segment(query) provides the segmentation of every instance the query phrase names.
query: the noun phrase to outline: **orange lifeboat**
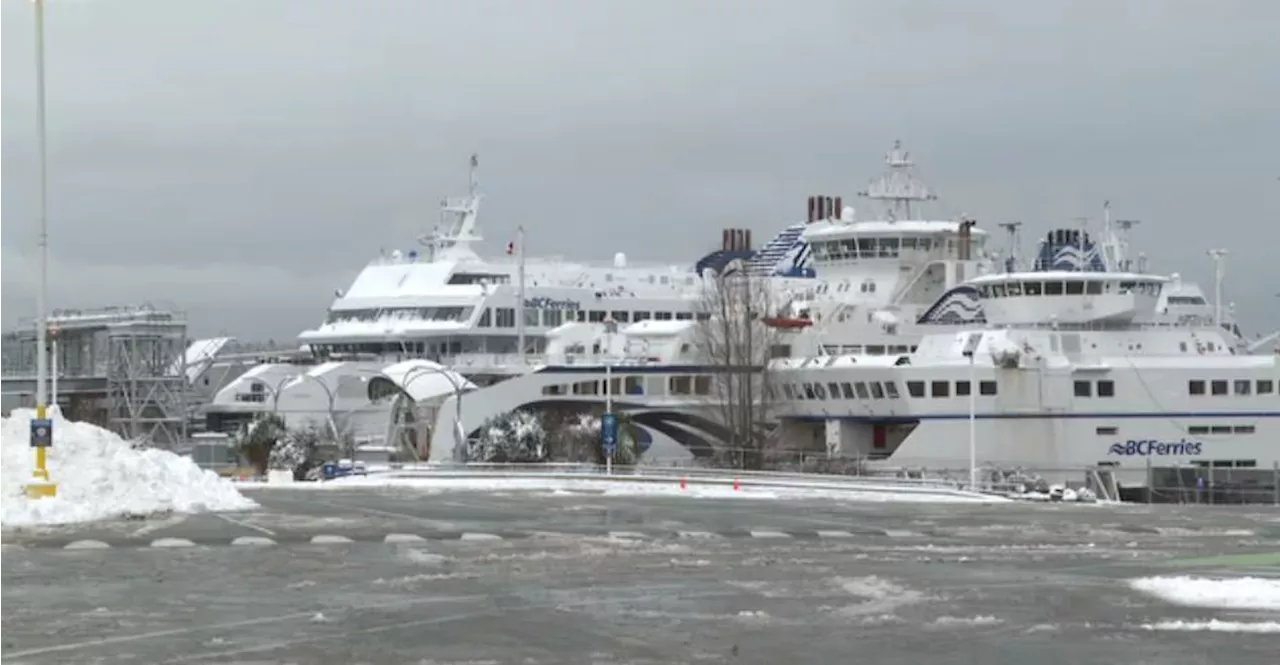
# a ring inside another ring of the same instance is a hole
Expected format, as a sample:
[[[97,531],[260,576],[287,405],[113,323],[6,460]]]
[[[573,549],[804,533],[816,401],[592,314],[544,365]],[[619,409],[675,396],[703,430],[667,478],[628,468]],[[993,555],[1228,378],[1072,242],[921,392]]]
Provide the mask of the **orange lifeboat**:
[[[805,318],[783,317],[767,317],[763,319],[763,323],[770,327],[787,330],[797,330],[813,325],[812,321]]]

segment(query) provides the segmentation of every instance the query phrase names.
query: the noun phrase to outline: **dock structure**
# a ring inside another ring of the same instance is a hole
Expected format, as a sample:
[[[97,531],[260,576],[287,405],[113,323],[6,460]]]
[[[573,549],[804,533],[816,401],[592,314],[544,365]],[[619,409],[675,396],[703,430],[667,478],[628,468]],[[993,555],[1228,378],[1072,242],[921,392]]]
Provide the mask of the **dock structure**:
[[[95,423],[139,444],[173,448],[186,440],[187,417],[186,398],[188,382],[185,354],[188,346],[186,318],[182,313],[144,305],[77,310],[54,310],[49,318],[51,347],[57,346],[50,368],[56,367],[57,405],[69,419]],[[16,407],[33,407],[36,388],[37,335],[34,324],[3,334],[2,384],[5,413]]]

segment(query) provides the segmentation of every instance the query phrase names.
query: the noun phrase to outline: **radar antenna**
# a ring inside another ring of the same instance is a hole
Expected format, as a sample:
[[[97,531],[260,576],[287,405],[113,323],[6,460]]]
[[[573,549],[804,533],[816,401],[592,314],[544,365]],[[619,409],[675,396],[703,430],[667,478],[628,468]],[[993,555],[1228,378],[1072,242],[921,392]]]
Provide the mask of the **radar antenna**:
[[[869,184],[866,190],[858,192],[858,196],[874,200],[887,202],[886,219],[892,221],[912,219],[912,203],[933,201],[938,198],[914,174],[914,163],[898,139],[886,156],[885,161],[889,168],[880,178]]]
[[[1005,266],[1006,272],[1018,272],[1018,258],[1020,251],[1020,232],[1019,230],[1023,223],[1020,221],[999,223],[998,226],[1004,229],[1008,235],[1009,241],[1008,255],[1005,262]]]

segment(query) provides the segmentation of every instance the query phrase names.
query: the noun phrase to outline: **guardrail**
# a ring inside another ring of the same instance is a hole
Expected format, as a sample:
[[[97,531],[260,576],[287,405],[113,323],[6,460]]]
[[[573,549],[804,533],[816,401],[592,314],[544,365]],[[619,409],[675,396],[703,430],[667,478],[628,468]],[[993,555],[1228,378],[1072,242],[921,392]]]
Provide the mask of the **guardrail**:
[[[944,496],[975,499],[995,499],[998,495],[966,490],[960,484],[940,479],[812,474],[724,469],[648,467],[644,466],[614,467],[612,475],[605,475],[603,467],[586,464],[534,464],[455,463],[451,464],[407,464],[385,469],[369,469],[369,476],[424,479],[493,478],[536,478],[550,480],[582,480],[753,487],[762,488],[870,492]]]

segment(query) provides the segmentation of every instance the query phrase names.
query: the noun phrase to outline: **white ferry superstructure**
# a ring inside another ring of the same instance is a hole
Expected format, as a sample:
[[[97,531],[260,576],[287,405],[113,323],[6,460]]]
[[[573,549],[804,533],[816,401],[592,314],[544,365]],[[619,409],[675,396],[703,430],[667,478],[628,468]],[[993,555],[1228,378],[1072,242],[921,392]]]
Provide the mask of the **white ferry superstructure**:
[[[772,389],[776,391],[783,445],[821,442],[829,455],[873,460],[873,466],[957,471],[970,467],[970,426],[976,464],[987,469],[1019,466],[1079,479],[1085,467],[1109,466],[1125,484],[1143,485],[1148,463],[1160,466],[1193,465],[1221,468],[1269,468],[1280,459],[1280,355],[1237,354],[1235,340],[1213,322],[1172,325],[1158,323],[1157,308],[1169,279],[1148,274],[1119,272],[1034,271],[993,274],[971,280],[986,317],[985,326],[924,336],[915,353],[892,357],[852,354],[775,360],[771,370]]]

